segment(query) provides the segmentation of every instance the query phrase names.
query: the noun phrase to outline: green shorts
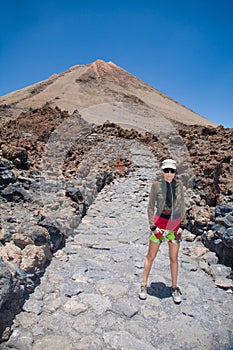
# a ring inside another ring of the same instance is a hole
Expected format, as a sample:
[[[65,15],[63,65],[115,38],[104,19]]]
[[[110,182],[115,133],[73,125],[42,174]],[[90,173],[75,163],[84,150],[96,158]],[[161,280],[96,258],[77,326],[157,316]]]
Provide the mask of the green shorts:
[[[175,231],[165,230],[161,230],[161,232],[157,233],[156,233],[152,231],[152,233],[150,239],[152,241],[159,244],[165,241],[167,241],[171,243],[180,243],[181,239],[181,235],[177,234],[177,232]]]

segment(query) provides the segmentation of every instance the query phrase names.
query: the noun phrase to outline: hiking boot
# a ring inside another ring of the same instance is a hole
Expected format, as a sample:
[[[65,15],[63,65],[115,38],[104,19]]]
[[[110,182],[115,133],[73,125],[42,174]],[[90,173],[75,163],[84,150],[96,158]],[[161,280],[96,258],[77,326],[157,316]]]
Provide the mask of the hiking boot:
[[[140,290],[139,297],[142,301],[143,300],[147,299],[147,286],[142,284],[141,283],[141,288]]]
[[[182,299],[181,294],[182,296],[182,294],[179,288],[177,287],[175,288],[171,288],[171,293],[174,303],[179,304],[181,303]]]

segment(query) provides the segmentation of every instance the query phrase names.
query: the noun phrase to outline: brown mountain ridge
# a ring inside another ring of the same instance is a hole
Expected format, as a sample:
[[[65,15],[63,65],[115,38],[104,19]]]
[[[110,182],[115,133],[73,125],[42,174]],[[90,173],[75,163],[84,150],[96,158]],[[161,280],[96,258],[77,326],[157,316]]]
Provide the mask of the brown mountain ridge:
[[[6,113],[6,109],[12,117],[18,116],[22,111],[26,111],[30,108],[39,108],[48,102],[51,107],[58,107],[62,110],[66,110],[71,113],[75,110],[79,111],[84,119],[89,122],[102,123],[109,120],[123,126],[152,131],[160,130],[170,124],[170,122],[177,122],[189,125],[217,126],[216,124],[201,116],[170,98],[113,63],[97,60],[96,62],[84,65],[77,65],[60,74],[55,74],[43,81],[22,89],[0,97],[0,104]]]

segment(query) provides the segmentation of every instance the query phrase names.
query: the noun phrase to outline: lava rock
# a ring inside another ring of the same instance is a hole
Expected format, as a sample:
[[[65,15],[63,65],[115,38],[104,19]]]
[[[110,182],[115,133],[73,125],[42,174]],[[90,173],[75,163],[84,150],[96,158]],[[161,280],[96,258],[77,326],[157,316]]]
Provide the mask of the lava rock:
[[[15,183],[16,182],[16,178],[14,173],[13,172],[8,170],[4,170],[4,171],[0,173],[0,183],[1,187],[3,185],[5,186],[11,183]]]
[[[61,230],[60,224],[54,219],[50,218],[52,217],[48,217],[39,222],[39,225],[46,228],[48,230],[50,238],[49,241],[51,249],[53,252],[57,250],[64,242],[64,236]]]
[[[220,205],[216,207],[215,214],[217,216],[224,216],[228,214],[233,213],[233,207],[229,205]]]
[[[104,173],[96,177],[96,181],[97,191],[100,192],[104,187],[106,183],[107,175],[108,174]]]
[[[230,228],[232,225],[232,223],[225,217],[220,217],[220,216],[216,218],[215,221],[217,224],[221,224],[225,226],[226,228]]]
[[[66,190],[66,196],[71,198],[71,199],[77,203],[83,203],[84,199],[82,194],[80,190],[76,188],[72,187],[67,187]]]
[[[221,238],[224,244],[229,248],[233,248],[233,227],[227,229],[222,233]]]
[[[31,200],[31,198],[27,191],[17,182],[16,183],[8,185],[1,193],[1,196],[7,200],[9,202],[32,201]]]
[[[5,301],[9,298],[9,294],[11,294],[13,286],[13,282],[12,275],[6,264],[2,262],[1,257],[0,260],[0,308],[1,308]]]

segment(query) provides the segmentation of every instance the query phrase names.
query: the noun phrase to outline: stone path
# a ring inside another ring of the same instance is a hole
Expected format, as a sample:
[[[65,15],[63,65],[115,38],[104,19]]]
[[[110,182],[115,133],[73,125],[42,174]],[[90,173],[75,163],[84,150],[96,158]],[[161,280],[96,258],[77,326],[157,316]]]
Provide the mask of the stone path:
[[[40,284],[24,305],[23,310],[16,318],[13,326],[14,330],[7,344],[2,345],[2,349],[65,350],[111,350],[115,349],[138,350],[158,349],[162,350],[233,349],[232,295],[214,285],[212,278],[199,268],[197,262],[187,254],[187,248],[193,244],[184,240],[181,244],[180,257],[179,284],[183,294],[183,302],[179,305],[174,304],[169,294],[170,278],[168,251],[167,245],[162,245],[150,275],[149,297],[146,301],[139,300],[138,295],[143,269],[143,263],[147,250],[149,234],[146,210],[149,190],[156,168],[151,166],[151,156],[145,148],[133,150],[133,159],[139,168],[129,177],[118,181],[104,188],[90,208],[76,231],[76,235],[68,240],[65,247],[57,252],[42,278]]]

